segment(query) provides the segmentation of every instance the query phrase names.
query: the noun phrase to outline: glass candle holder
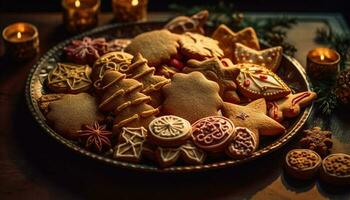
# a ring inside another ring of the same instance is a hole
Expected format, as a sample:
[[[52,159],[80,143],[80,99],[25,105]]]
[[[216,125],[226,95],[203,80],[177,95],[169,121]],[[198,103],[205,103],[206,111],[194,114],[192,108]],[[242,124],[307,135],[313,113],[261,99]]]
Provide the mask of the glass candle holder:
[[[306,69],[308,76],[314,79],[325,79],[333,76],[339,72],[339,67],[340,57],[339,53],[334,50],[327,48],[315,48],[308,52],[307,59],[307,67]]]
[[[6,55],[12,59],[18,61],[22,61],[27,60],[34,57],[39,51],[39,41],[38,32],[37,28],[33,25],[28,23],[21,22],[15,23],[8,26],[3,30],[2,35],[4,42]]]
[[[145,21],[147,18],[147,10],[148,0],[112,0],[112,7],[115,18],[116,21],[121,22]]]
[[[98,23],[98,16],[100,8],[100,0],[62,0],[63,12],[63,19],[65,26],[68,31],[73,33],[78,32],[80,32],[96,27]]]

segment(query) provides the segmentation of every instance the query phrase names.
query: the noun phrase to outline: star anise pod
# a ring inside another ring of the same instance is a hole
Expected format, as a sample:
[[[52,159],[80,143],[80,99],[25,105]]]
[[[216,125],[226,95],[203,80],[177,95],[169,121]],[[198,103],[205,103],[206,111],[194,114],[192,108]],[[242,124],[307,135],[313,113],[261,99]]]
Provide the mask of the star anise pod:
[[[105,39],[106,38],[96,38],[94,39],[89,37],[85,37],[81,40],[74,40],[67,46],[64,49],[65,52],[68,60],[75,63],[80,64],[86,64],[93,65],[96,60],[101,56],[108,52],[108,44]]]
[[[112,132],[106,130],[106,126],[105,125],[101,125],[97,122],[95,122],[92,126],[90,125],[84,125],[82,129],[78,131],[78,136],[84,144],[85,148],[88,149],[99,152],[100,153],[104,150],[111,148],[111,144],[110,137],[112,136]]]

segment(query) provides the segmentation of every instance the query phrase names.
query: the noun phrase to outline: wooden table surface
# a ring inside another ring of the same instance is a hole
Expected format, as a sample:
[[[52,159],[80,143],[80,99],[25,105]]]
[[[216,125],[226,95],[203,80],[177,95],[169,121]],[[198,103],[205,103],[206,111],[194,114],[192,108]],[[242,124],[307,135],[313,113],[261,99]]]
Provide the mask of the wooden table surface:
[[[292,149],[300,138],[300,134],[284,147],[270,155],[238,167],[229,168],[220,170],[188,174],[166,174],[142,173],[108,166],[88,159],[78,155],[64,147],[43,132],[33,119],[27,108],[24,96],[24,90],[26,78],[30,69],[40,56],[53,46],[68,37],[61,25],[61,15],[57,13],[19,14],[2,13],[0,17],[0,26],[1,30],[8,24],[19,21],[27,21],[37,26],[40,34],[40,43],[41,53],[34,59],[26,63],[15,63],[2,56],[0,62],[0,199],[203,199],[325,199],[350,199],[350,193],[346,189],[334,187],[315,180],[308,182],[302,182],[290,179],[283,174],[282,165],[283,158],[288,150]],[[321,125],[330,129],[334,132],[335,136],[333,152],[345,152],[350,153],[349,134],[348,116],[344,110],[333,114],[331,123],[326,123],[322,117],[312,116],[306,126]],[[297,25],[288,32],[289,40],[296,45],[299,50],[296,57],[304,65],[306,52],[317,45],[313,43],[314,31],[318,28],[326,25],[322,22],[305,22]],[[170,14],[158,13],[151,13],[148,19],[167,19]],[[100,18],[100,24],[110,23],[113,18],[111,14],[102,14]],[[3,52],[3,43],[1,42],[0,52]]]

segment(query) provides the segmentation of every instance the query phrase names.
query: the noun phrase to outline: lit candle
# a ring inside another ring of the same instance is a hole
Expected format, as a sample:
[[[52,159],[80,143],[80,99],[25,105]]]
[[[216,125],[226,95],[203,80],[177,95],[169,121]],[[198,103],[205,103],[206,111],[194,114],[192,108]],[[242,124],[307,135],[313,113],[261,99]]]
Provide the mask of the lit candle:
[[[307,67],[306,69],[307,73],[311,78],[316,79],[321,79],[328,78],[338,73],[339,71],[339,67],[340,57],[339,53],[331,49],[327,48],[316,48],[309,51],[309,52],[307,56]]]
[[[112,6],[114,14],[116,21],[123,22],[139,21],[143,21],[146,20],[147,16],[147,10],[148,0],[112,0]]]
[[[2,35],[4,42],[6,50],[6,55],[15,60],[20,61],[26,60],[35,56],[39,51],[39,41],[37,28],[33,25],[28,23],[24,23],[20,22],[21,23],[15,23],[8,26],[3,30]]]
[[[97,26],[98,22],[98,15],[100,7],[100,0],[62,0],[62,5],[64,9],[63,17],[64,23],[66,27],[69,32],[80,32],[94,27]]]

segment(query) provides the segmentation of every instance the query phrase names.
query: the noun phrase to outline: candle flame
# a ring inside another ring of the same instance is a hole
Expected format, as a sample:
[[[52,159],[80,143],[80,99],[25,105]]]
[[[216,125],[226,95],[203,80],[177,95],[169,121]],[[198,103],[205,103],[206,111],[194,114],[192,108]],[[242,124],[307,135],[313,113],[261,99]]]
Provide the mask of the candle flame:
[[[132,0],[132,3],[131,1],[132,6],[136,6],[140,3],[139,2],[138,0]]]
[[[326,58],[325,57],[322,53],[320,56],[320,60],[322,61]]]
[[[22,36],[22,33],[21,32],[17,32],[17,37],[19,40]]]
[[[74,6],[78,8],[79,7],[80,7],[81,4],[79,0],[76,0],[74,4],[76,5]]]

